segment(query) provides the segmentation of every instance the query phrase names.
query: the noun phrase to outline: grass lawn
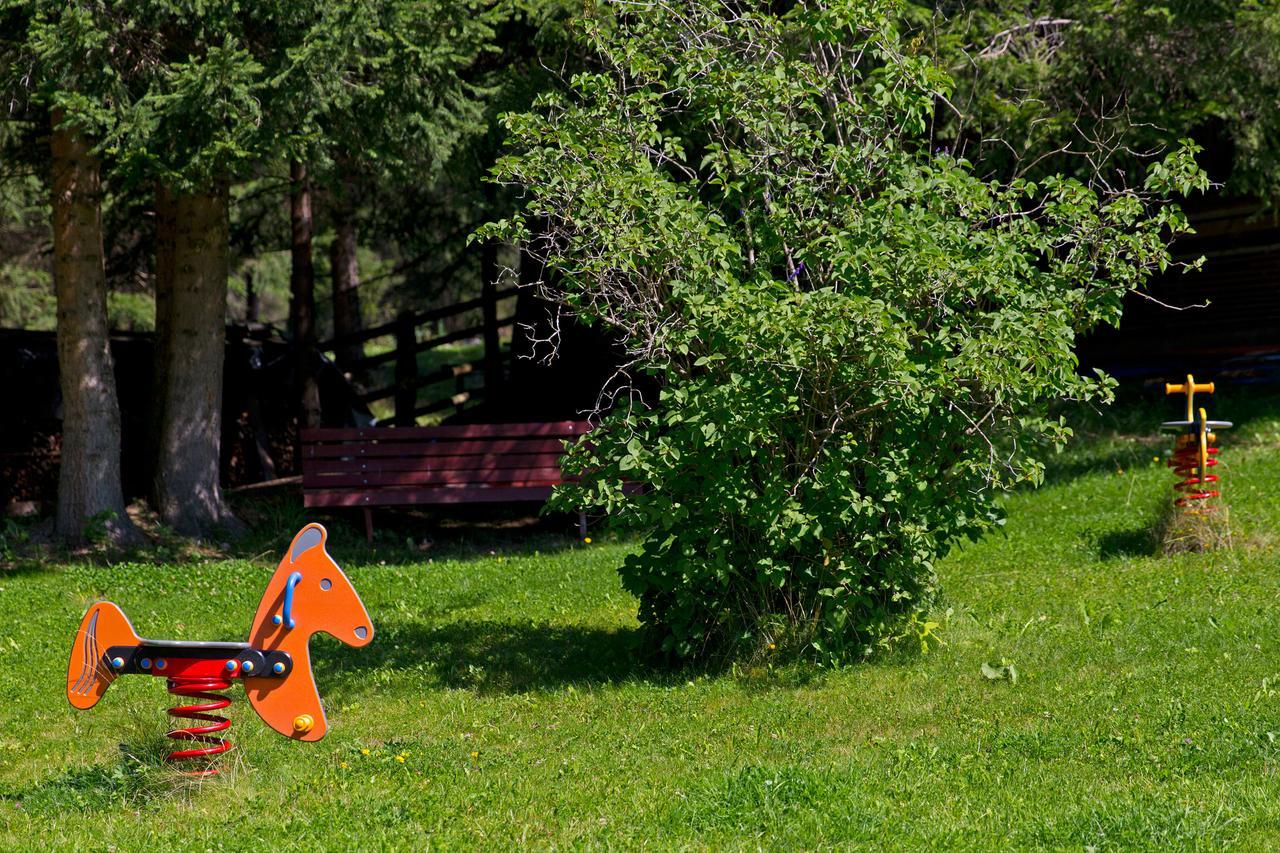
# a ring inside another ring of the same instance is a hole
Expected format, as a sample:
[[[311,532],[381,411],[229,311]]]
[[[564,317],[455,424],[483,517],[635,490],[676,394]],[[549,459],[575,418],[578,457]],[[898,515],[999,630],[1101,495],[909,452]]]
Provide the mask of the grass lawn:
[[[235,760],[221,779],[190,784],[158,763],[169,700],[158,679],[122,678],[92,712],[74,713],[65,702],[63,677],[71,637],[88,602],[105,594],[120,604],[143,636],[241,640],[266,578],[302,517],[282,510],[237,556],[158,562],[23,564],[0,574],[0,846],[257,849],[579,844],[672,846],[1081,847],[1275,847],[1280,845],[1280,551],[1280,404],[1229,397],[1212,403],[1215,415],[1246,420],[1223,438],[1225,481],[1236,545],[1233,552],[1157,557],[1148,534],[1173,477],[1155,460],[1169,443],[1151,440],[1152,426],[1177,408],[1132,409],[1090,422],[1091,435],[1054,463],[1047,486],[1008,497],[1007,531],[954,553],[941,565],[943,645],[923,655],[904,652],[833,672],[781,666],[714,674],[656,673],[633,664],[634,604],[614,572],[630,545],[623,540],[583,545],[555,535],[471,534],[420,552],[389,536],[368,549],[354,528],[333,522],[331,550],[361,592],[379,632],[372,646],[354,651],[325,638],[315,641],[317,679],[330,711],[331,734],[316,746],[291,743],[262,727],[234,688]],[[1017,681],[984,677],[983,664],[1016,670]]]

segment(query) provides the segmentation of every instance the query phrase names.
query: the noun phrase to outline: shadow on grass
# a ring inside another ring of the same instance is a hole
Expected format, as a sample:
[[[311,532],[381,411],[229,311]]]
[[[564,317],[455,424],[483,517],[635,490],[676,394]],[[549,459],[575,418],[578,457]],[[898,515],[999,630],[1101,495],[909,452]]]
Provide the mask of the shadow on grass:
[[[53,573],[59,568],[54,560],[26,556],[10,561],[0,555],[0,579],[11,578],[27,575]]]
[[[1067,404],[1055,407],[1052,414],[1063,416],[1076,434],[1061,454],[1043,453],[1046,483],[1061,483],[1094,473],[1151,464],[1151,456],[1161,454],[1172,446],[1171,434],[1161,432],[1160,423],[1182,417],[1182,397],[1165,397],[1161,383],[1140,384],[1126,381],[1119,389],[1116,402],[1110,406]],[[1211,417],[1230,420],[1236,425],[1221,438],[1225,446],[1248,444],[1259,440],[1258,430],[1280,416],[1280,393],[1269,387],[1233,385],[1228,381],[1221,384],[1216,394],[1203,399]]]
[[[446,559],[463,562],[485,558],[495,553],[508,554],[557,553],[577,545],[576,518],[558,514],[539,516],[536,507],[491,505],[432,508],[375,509],[375,533],[373,543],[366,540],[361,512],[305,510],[298,495],[279,495],[238,500],[235,510],[250,526],[250,533],[232,545],[231,555],[245,557],[282,554],[296,531],[312,520],[324,524],[329,533],[328,549],[340,563],[344,561],[367,563],[382,560],[403,560],[407,554],[414,559]]]
[[[163,756],[168,751],[161,739],[145,737],[136,742],[119,743],[120,759],[117,763],[67,768],[53,776],[19,791],[0,791],[0,800],[13,802],[26,809],[37,807],[59,810],[82,810],[118,808],[122,801],[141,806],[180,794],[188,793],[202,784],[209,784],[207,779],[192,776],[164,761]]]
[[[1051,457],[1045,461],[1045,472],[1044,485],[1066,483],[1081,477],[1096,473],[1114,473],[1119,470],[1126,470],[1143,465],[1150,465],[1152,454],[1159,454],[1167,441],[1153,440],[1134,445],[1120,447],[1106,453],[1084,455],[1065,453],[1060,457]]]
[[[443,689],[470,689],[483,694],[513,694],[568,686],[612,684],[636,678],[661,682],[678,678],[678,674],[648,667],[638,658],[639,629],[559,625],[517,624],[493,621],[458,621],[430,626],[413,623],[391,623],[382,627],[374,643],[357,653],[333,643],[316,643],[312,649],[317,668],[329,670],[335,688],[343,692],[367,681],[370,670],[423,671]]]
[[[313,643],[312,652],[317,669],[327,672],[325,691],[335,702],[373,681],[380,684],[395,673],[424,675],[432,688],[470,690],[482,695],[510,695],[572,686],[605,686],[637,681],[652,686],[678,686],[694,679],[731,676],[742,689],[759,693],[800,688],[821,682],[832,670],[795,657],[753,662],[732,658],[719,658],[690,665],[647,659],[642,652],[642,629],[463,620],[441,624],[391,623],[382,628],[373,644],[357,651],[333,642]],[[858,666],[899,666],[918,659],[918,652],[903,648],[874,657]]]
[[[1143,526],[1128,529],[1112,531],[1098,538],[1097,543],[1098,557],[1101,561],[1153,556],[1158,553],[1156,536],[1150,526]]]

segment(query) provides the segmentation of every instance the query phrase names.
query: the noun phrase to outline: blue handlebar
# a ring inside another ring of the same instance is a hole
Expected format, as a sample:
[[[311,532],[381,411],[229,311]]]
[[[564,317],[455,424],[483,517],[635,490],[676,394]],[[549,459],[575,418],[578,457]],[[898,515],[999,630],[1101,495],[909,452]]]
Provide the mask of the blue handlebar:
[[[285,624],[289,629],[296,627],[296,623],[293,617],[293,602],[295,587],[302,579],[302,573],[295,571],[289,577],[287,581],[284,596],[282,617]]]

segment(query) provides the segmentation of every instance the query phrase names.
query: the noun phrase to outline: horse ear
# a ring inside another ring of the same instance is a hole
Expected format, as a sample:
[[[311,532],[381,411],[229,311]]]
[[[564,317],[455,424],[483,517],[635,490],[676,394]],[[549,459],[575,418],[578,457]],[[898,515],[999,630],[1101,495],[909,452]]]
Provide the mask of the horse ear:
[[[304,553],[318,547],[323,548],[327,538],[327,531],[321,524],[313,523],[303,527],[295,536],[289,549],[290,563],[294,562]]]

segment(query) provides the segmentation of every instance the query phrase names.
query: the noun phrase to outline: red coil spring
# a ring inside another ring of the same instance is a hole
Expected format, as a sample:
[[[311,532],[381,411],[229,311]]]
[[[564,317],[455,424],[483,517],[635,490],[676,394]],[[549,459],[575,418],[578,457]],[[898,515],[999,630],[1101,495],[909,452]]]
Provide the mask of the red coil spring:
[[[1217,483],[1219,479],[1218,475],[1206,473],[1202,478],[1200,471],[1200,455],[1198,441],[1180,441],[1168,464],[1182,480],[1173,487],[1183,495],[1175,499],[1175,506],[1184,507],[1221,495],[1218,490],[1204,488],[1207,484]],[[1212,468],[1218,464],[1216,456],[1220,450],[1215,447],[1207,447],[1206,468]],[[1196,506],[1196,511],[1213,511],[1213,506]]]
[[[232,702],[229,698],[210,691],[219,691],[229,689],[229,681],[213,677],[194,678],[171,678],[167,680],[168,689],[171,694],[204,701],[200,704],[177,705],[167,711],[173,717],[202,721],[208,724],[175,729],[167,733],[168,738],[183,741],[193,741],[204,746],[173,750],[167,757],[169,761],[185,761],[212,757],[226,752],[232,748],[230,742],[213,734],[229,729],[231,721],[227,718],[211,713],[228,707]],[[210,766],[203,769],[190,771],[190,775],[201,776],[216,775],[219,771],[216,766]]]

